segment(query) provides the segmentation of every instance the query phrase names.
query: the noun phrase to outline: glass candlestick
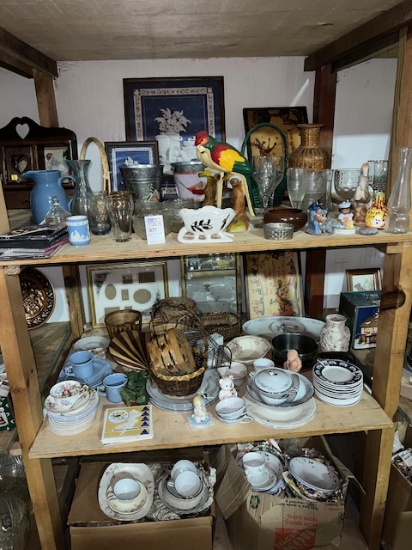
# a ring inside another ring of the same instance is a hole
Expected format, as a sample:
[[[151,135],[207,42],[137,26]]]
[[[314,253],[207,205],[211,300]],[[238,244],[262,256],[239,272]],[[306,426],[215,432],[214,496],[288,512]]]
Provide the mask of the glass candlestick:
[[[387,205],[389,212],[386,222],[385,231],[392,233],[405,233],[409,231],[409,213],[411,206],[411,189],[410,191],[411,179],[412,148],[402,147],[399,151],[398,169],[396,178],[388,200]]]

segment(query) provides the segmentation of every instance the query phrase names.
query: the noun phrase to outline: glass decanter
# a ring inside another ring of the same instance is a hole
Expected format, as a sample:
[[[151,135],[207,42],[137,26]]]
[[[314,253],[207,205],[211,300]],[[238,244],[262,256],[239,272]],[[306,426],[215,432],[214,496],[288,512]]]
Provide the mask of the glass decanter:
[[[392,233],[405,233],[409,231],[409,213],[411,206],[411,189],[410,191],[411,179],[412,148],[402,147],[399,151],[398,169],[396,178],[388,200],[387,205],[389,212],[385,226],[385,231]]]
[[[45,216],[45,224],[55,226],[61,225],[65,225],[65,220],[72,215],[72,214],[60,205],[60,201],[58,196],[53,196],[51,200],[52,200],[52,205],[50,209]]]
[[[84,215],[88,216],[90,207],[90,203],[92,195],[92,190],[89,183],[88,174],[91,162],[90,160],[65,160],[69,167],[75,180],[75,189],[69,205],[72,215]]]

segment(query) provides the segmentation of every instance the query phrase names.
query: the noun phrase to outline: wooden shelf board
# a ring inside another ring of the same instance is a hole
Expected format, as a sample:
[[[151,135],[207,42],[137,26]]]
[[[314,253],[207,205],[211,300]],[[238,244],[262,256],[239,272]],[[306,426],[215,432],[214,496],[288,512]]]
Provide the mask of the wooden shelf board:
[[[398,235],[382,232],[372,236],[356,235],[345,236],[324,234],[320,236],[310,235],[302,231],[296,232],[292,240],[269,240],[264,238],[262,229],[257,229],[252,231],[233,234],[234,240],[228,243],[216,241],[208,243],[201,241],[190,244],[183,244],[177,241],[177,235],[172,233],[167,236],[165,244],[157,245],[149,245],[134,234],[131,240],[125,243],[116,243],[110,235],[102,236],[92,236],[91,243],[84,247],[75,247],[69,244],[63,245],[55,255],[48,259],[23,260],[12,260],[1,265],[49,265],[67,263],[77,263],[99,261],[107,262],[110,257],[117,261],[156,258],[177,257],[203,253],[254,252],[276,250],[297,250],[327,248],[338,248],[350,246],[363,246],[408,243],[412,242],[412,233]]]
[[[58,368],[58,364],[64,348],[68,346],[70,333],[70,328],[69,323],[57,322],[47,323],[37,328],[30,331],[30,337],[36,361],[40,387],[42,391],[46,388],[52,374]],[[20,455],[21,453],[16,429],[9,431],[4,431],[0,432],[0,452],[5,452],[15,455]]]
[[[46,418],[29,453],[29,458],[46,458],[85,455],[110,454],[117,452],[127,452],[196,446],[203,446],[287,437],[308,437],[314,435],[335,433],[345,433],[392,428],[393,424],[374,399],[364,391],[360,403],[351,407],[334,407],[323,403],[316,398],[317,410],[315,418],[304,426],[290,430],[272,429],[255,423],[236,425],[225,425],[216,419],[213,405],[210,409],[215,417],[211,427],[196,430],[189,427],[187,420],[189,413],[182,413],[166,411],[153,407],[154,429],[154,439],[120,445],[102,445],[99,438],[101,428],[102,408],[109,404],[105,398],[101,398],[97,416],[92,428],[74,436],[58,436],[51,431]]]

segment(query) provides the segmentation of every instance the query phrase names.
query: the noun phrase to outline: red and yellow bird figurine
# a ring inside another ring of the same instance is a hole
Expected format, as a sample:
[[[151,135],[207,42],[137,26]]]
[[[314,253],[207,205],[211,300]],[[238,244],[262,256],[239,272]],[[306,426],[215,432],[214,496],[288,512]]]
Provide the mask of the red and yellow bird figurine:
[[[196,134],[195,141],[195,145],[197,149],[197,156],[200,162],[208,168],[218,170],[221,174],[217,194],[217,206],[221,207],[222,201],[223,173],[237,175],[241,180],[248,208],[251,216],[255,216],[249,192],[246,176],[250,177],[253,173],[253,167],[249,161],[235,148],[229,144],[217,140],[205,131],[201,131]]]

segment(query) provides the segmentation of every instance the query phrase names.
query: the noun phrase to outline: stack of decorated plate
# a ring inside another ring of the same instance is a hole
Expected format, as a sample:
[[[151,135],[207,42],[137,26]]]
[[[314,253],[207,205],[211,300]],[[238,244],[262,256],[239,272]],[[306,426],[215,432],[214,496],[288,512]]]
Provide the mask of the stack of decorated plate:
[[[313,382],[316,396],[325,403],[336,406],[350,406],[359,402],[361,398],[363,387],[363,375],[361,370],[353,364],[342,360],[324,360],[315,364],[313,368]]]
[[[312,458],[299,456],[291,459],[289,463],[289,473],[299,493],[308,498],[324,501],[332,497],[335,493],[341,489],[341,482],[337,474],[326,464],[321,461]]]
[[[67,381],[59,383],[52,387],[50,394],[46,399],[44,405],[45,414],[48,418],[51,431],[58,435],[75,435],[89,428],[95,420],[99,401],[99,395],[97,391],[89,386],[80,383],[76,381]]]

